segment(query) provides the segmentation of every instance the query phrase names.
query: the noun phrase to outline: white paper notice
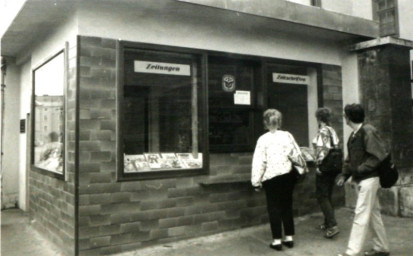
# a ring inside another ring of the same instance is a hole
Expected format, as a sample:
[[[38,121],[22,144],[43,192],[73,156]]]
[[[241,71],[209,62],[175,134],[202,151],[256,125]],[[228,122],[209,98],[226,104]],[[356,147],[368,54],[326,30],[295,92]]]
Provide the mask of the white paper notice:
[[[234,104],[239,105],[249,105],[251,104],[250,95],[250,91],[244,91],[236,90],[234,94]]]

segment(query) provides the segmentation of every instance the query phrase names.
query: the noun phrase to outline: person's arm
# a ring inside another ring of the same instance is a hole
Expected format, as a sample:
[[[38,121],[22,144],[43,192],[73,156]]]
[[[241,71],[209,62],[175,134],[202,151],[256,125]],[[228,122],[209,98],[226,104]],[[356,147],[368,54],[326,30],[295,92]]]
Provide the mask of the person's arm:
[[[260,139],[262,138],[258,139],[256,147],[253,156],[252,167],[251,178],[251,182],[252,186],[256,188],[260,188],[262,185],[262,178],[264,174],[266,166],[266,153],[265,146],[262,139]]]
[[[338,176],[336,181],[338,186],[342,186],[346,180],[350,177],[352,173],[350,167],[348,155],[345,159],[343,164],[342,171]]]
[[[357,172],[361,174],[370,172],[377,168],[381,161],[385,159],[388,154],[384,142],[380,137],[376,131],[372,130],[366,130],[364,134],[364,141],[365,149],[368,154],[367,159],[361,164],[357,168]]]
[[[329,149],[327,145],[332,145],[329,133],[328,128],[324,128],[319,130],[316,136],[315,140],[315,144],[313,144],[313,146],[315,154],[315,163],[318,167],[322,162],[324,158],[325,158],[329,151]]]

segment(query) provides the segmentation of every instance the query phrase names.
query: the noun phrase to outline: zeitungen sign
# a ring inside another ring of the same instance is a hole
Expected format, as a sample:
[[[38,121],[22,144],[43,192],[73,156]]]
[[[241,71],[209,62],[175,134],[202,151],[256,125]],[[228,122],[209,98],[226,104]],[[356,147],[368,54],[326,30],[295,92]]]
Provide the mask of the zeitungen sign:
[[[163,74],[172,75],[185,76],[189,76],[190,74],[190,67],[189,65],[170,63],[157,62],[143,61],[134,61],[134,71],[140,73],[146,73]]]

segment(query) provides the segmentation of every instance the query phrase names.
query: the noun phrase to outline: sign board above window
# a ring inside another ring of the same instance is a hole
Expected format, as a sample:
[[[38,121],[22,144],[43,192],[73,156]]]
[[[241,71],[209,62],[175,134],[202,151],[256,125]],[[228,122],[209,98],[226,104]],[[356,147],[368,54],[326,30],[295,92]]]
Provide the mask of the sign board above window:
[[[156,62],[146,61],[134,61],[134,71],[140,73],[166,74],[169,75],[186,76],[190,76],[190,65],[179,64],[171,63]]]
[[[300,75],[292,74],[274,73],[273,74],[273,82],[281,83],[294,84],[303,84],[305,85],[309,84],[309,76]]]

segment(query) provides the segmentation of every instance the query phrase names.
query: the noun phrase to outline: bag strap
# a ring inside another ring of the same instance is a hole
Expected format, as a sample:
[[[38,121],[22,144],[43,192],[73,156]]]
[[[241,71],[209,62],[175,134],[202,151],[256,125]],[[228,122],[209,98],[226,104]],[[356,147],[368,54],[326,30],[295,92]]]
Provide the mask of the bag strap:
[[[328,132],[329,130],[330,138],[330,143],[332,147],[333,148],[338,149],[339,147],[339,145],[334,144],[333,135],[330,129],[334,129],[331,127],[327,126]]]

